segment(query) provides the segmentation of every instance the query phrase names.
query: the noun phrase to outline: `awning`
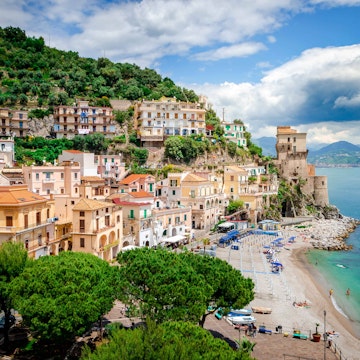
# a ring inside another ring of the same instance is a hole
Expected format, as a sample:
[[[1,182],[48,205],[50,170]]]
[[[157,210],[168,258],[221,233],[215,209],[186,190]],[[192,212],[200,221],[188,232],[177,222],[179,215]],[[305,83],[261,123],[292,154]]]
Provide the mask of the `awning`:
[[[183,240],[187,238],[186,237],[182,235],[177,235],[175,236],[163,239],[162,242],[175,243]]]
[[[235,226],[235,224],[231,222],[225,222],[218,225],[219,228],[229,228],[233,226]]]

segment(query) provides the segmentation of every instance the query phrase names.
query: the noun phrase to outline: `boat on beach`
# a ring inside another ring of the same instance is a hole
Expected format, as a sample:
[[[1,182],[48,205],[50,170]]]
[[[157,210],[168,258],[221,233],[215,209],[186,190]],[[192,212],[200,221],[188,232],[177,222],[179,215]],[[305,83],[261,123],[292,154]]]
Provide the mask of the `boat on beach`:
[[[257,306],[256,307],[252,307],[252,311],[255,313],[266,314],[271,314],[272,310],[272,308],[267,307],[263,307]]]
[[[237,325],[245,325],[249,324],[254,323],[256,322],[256,318],[252,316],[236,316],[230,317],[228,316],[227,318],[232,324]]]
[[[231,309],[230,313],[227,315],[232,316],[246,316],[246,315],[250,316],[252,312],[252,310],[248,309]]]

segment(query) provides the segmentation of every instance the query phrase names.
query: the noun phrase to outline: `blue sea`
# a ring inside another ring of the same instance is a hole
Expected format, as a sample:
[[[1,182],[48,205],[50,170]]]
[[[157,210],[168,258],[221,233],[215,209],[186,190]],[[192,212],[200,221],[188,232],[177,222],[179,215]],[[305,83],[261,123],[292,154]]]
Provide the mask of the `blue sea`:
[[[348,238],[347,243],[353,245],[353,250],[347,251],[332,252],[316,250],[311,251],[308,257],[309,261],[321,272],[321,283],[329,289],[334,289],[333,298],[333,302],[338,311],[351,320],[355,331],[358,337],[360,337],[360,234],[360,226]],[[324,175],[328,177],[328,182],[329,202],[337,207],[344,216],[360,219],[360,188],[359,184],[360,172],[360,167],[355,168],[316,168],[316,175]],[[350,288],[350,295],[346,296],[346,290]]]

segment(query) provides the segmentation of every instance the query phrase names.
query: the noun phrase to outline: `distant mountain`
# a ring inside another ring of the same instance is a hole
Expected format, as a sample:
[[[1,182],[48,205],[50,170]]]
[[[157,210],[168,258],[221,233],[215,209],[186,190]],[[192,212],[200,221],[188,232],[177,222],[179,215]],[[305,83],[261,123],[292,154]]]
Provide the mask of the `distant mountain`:
[[[308,159],[308,163],[310,163],[319,166],[360,166],[360,147],[346,141],[340,141],[326,146],[318,150],[312,151],[309,150]]]
[[[252,139],[252,141],[253,143],[258,146],[262,148],[263,150],[262,154],[266,156],[269,156],[276,157],[276,147],[275,149],[276,142],[276,138],[274,137],[260,137],[262,138]]]

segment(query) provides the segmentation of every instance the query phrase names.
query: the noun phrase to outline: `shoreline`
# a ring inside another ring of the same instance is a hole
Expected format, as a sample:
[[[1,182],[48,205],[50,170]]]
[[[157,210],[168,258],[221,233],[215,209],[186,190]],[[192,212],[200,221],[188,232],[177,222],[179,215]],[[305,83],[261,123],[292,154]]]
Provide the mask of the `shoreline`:
[[[292,335],[295,328],[310,337],[315,330],[316,323],[320,324],[319,331],[322,335],[326,331],[335,331],[340,335],[333,338],[333,345],[340,349],[345,359],[350,360],[360,359],[360,340],[350,319],[340,313],[330,297],[326,282],[322,282],[322,277],[326,280],[324,276],[307,258],[307,252],[316,249],[313,241],[336,242],[346,243],[345,234],[352,232],[354,219],[344,217],[338,220],[319,220],[307,221],[311,226],[305,228],[288,225],[282,231],[282,236],[285,241],[291,237],[295,236],[295,243],[288,243],[277,251],[276,256],[284,266],[284,270],[278,275],[271,274],[270,264],[266,259],[264,253],[264,245],[268,245],[274,238],[270,236],[258,235],[251,235],[242,239],[240,251],[235,251],[228,248],[217,248],[216,256],[225,260],[242,272],[243,276],[251,278],[255,285],[255,298],[247,307],[267,307],[272,309],[271,314],[255,314],[257,326],[262,325],[274,331],[281,324],[283,331]],[[294,306],[294,304],[305,302],[311,306],[301,307]]]

